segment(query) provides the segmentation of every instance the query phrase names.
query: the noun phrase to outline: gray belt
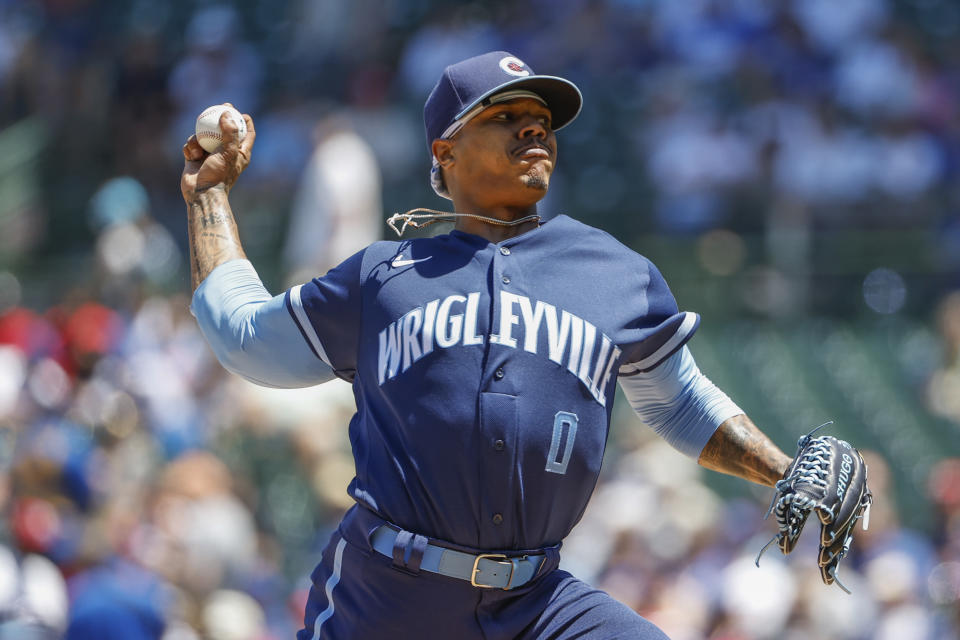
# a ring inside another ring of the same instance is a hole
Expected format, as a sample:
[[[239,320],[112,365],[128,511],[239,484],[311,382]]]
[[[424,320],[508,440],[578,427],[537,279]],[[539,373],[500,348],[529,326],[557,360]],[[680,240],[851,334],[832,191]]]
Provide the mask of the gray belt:
[[[536,575],[546,558],[546,554],[526,555],[511,557],[501,554],[470,554],[426,543],[418,569],[468,581],[475,587],[489,588],[512,589],[527,583]],[[400,532],[387,525],[382,525],[375,530],[371,537],[372,546],[379,553],[391,558],[395,557],[396,542]]]

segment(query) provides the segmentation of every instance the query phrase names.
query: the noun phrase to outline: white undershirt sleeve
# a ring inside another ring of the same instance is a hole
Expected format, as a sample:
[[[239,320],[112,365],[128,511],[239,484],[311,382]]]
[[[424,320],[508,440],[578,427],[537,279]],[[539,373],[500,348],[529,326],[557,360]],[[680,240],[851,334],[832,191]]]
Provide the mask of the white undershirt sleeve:
[[[332,368],[313,354],[286,307],[284,295],[270,296],[249,260],[231,260],[215,268],[195,291],[190,308],[202,332],[221,364],[230,371],[258,385],[279,388],[294,388],[310,386],[335,378]]]
[[[700,372],[688,347],[684,347],[651,371],[620,377],[619,383],[627,399],[642,421],[650,427],[677,450],[694,459],[698,458],[704,447],[718,427],[726,420],[743,412],[732,400]]]

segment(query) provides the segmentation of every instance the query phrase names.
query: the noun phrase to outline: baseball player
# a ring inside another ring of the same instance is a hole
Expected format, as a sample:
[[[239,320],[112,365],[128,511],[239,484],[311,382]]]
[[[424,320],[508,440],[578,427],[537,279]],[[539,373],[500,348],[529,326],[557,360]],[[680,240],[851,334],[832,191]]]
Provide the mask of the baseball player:
[[[314,573],[300,639],[454,638],[475,639],[665,638],[663,632],[622,604],[558,568],[561,542],[581,517],[600,472],[617,381],[641,419],[675,447],[706,467],[775,487],[790,467],[809,469],[779,450],[697,367],[687,344],[699,325],[699,315],[679,309],[663,277],[650,261],[598,230],[563,215],[543,221],[536,204],[546,194],[558,151],[556,132],[574,120],[581,108],[580,90],[566,79],[538,74],[509,52],[492,52],[447,66],[425,104],[424,116],[433,190],[453,203],[454,213],[426,213],[454,219],[455,230],[437,237],[372,243],[323,276],[272,297],[243,253],[227,194],[250,160],[256,130],[246,115],[247,137],[238,142],[235,125],[223,117],[224,146],[207,155],[192,136],[184,146],[185,166],[180,187],[187,204],[194,294],[191,310],[224,367],[258,384],[279,387],[309,386],[337,376],[352,383],[358,409],[349,426],[357,473],[347,490],[356,501],[332,536]],[[424,215],[410,212],[394,221],[423,225]]]

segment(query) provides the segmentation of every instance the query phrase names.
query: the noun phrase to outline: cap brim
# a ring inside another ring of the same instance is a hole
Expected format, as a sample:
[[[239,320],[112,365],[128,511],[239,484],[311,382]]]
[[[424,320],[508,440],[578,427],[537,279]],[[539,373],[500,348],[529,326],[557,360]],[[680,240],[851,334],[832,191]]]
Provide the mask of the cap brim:
[[[517,90],[522,89],[532,91],[543,98],[551,112],[552,128],[556,130],[562,129],[576,118],[582,107],[582,95],[578,88],[571,82],[560,77],[545,75],[533,75],[521,77],[504,83],[488,91],[466,106],[457,114],[455,119],[459,119],[472,109],[494,95],[507,90]]]

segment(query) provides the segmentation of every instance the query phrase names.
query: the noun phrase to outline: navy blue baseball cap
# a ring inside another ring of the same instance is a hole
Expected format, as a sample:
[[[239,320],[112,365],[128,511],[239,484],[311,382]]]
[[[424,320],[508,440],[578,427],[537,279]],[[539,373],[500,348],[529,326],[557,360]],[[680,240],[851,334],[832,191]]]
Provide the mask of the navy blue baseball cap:
[[[575,84],[563,78],[547,75],[538,75],[524,62],[508,52],[494,51],[467,59],[446,67],[440,79],[429,95],[424,107],[424,119],[428,150],[435,139],[452,137],[469,119],[500,98],[529,96],[540,100],[550,109],[553,130],[559,130],[574,120],[582,108],[582,96]]]

